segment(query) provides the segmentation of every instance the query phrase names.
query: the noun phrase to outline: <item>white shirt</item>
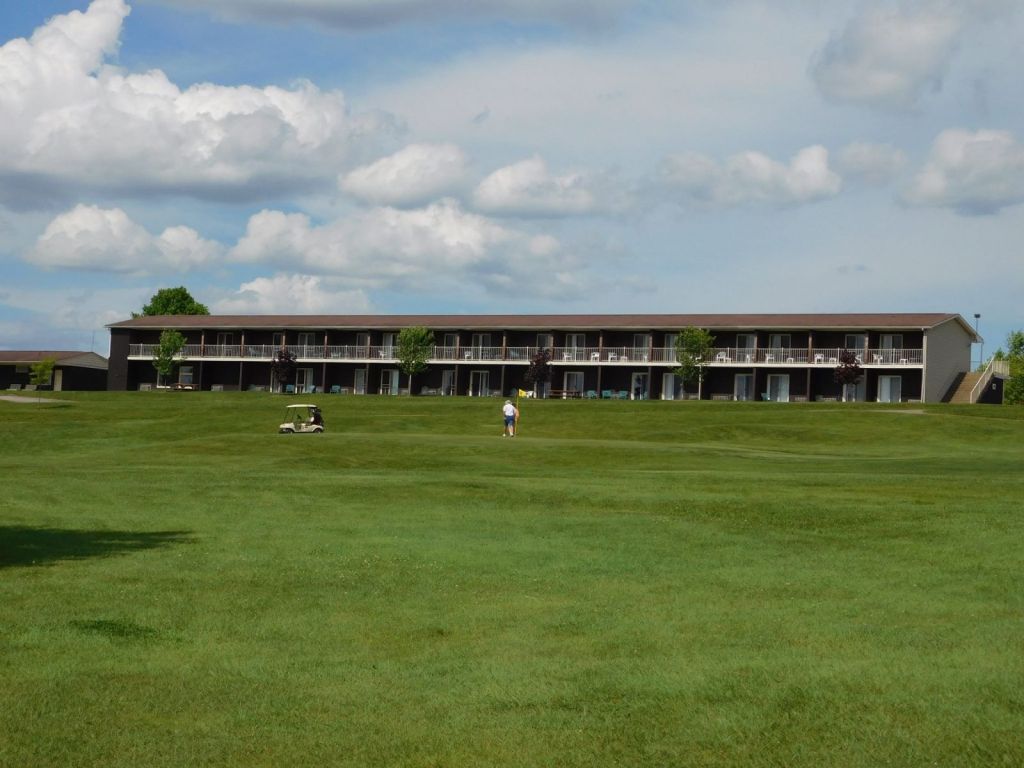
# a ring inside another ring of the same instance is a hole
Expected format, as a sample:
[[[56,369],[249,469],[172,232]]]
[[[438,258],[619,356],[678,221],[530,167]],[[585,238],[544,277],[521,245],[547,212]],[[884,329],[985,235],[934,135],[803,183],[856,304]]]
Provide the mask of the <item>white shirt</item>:
[[[503,413],[506,417],[515,415],[515,406],[510,403],[506,403],[503,407]]]

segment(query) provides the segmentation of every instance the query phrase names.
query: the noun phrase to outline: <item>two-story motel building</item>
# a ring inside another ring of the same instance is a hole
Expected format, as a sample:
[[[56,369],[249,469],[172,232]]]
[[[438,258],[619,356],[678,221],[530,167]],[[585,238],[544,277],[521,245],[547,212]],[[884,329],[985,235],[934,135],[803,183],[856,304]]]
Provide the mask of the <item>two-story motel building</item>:
[[[112,390],[151,388],[157,383],[152,358],[163,329],[180,331],[187,340],[177,372],[178,386],[207,390],[279,390],[271,360],[285,346],[297,357],[292,389],[303,392],[392,395],[409,390],[409,378],[401,373],[397,356],[398,333],[405,327],[422,326],[434,331],[435,341],[427,371],[414,377],[414,394],[485,396],[507,394],[521,388],[532,357],[541,349],[551,350],[551,394],[562,396],[673,400],[697,396],[695,391],[685,392],[675,372],[675,340],[683,327],[706,328],[715,340],[699,395],[705,399],[795,401],[832,400],[843,395],[833,376],[843,350],[853,351],[864,375],[849,396],[859,400],[887,402],[915,401],[939,402],[971,364],[971,344],[981,339],[963,316],[953,313],[878,313],[870,314],[631,314],[589,315],[327,315],[149,316],[112,324],[107,387]]]

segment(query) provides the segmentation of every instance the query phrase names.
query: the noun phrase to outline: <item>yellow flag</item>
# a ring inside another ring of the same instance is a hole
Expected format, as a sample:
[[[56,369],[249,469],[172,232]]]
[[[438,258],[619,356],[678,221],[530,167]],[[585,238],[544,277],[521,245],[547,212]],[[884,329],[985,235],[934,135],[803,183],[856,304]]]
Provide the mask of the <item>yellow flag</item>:
[[[528,397],[529,395],[530,394],[526,391],[521,389],[518,389],[517,396],[520,397]]]

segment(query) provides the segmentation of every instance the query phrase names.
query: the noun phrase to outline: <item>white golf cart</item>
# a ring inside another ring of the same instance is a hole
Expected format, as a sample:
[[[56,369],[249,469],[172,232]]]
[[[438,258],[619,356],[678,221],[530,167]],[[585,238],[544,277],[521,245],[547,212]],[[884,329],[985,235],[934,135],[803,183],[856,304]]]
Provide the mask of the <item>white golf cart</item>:
[[[314,404],[293,404],[286,406],[285,420],[279,425],[279,433],[285,434],[306,433],[323,433],[325,428],[322,414],[318,406]]]

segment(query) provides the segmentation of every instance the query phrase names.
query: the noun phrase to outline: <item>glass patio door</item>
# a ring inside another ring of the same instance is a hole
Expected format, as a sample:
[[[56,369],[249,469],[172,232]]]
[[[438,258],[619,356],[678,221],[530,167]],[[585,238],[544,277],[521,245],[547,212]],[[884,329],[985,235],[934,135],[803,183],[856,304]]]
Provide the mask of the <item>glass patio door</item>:
[[[631,377],[631,399],[638,400],[644,400],[649,398],[649,378],[647,373],[634,372]]]
[[[742,362],[753,362],[756,346],[756,336],[752,334],[737,334],[736,341],[735,360]]]
[[[470,376],[470,381],[469,396],[487,396],[490,394],[489,385],[489,371],[471,371]]]
[[[382,369],[381,376],[379,393],[382,395],[395,395],[399,394],[399,369]]]
[[[296,393],[304,393],[310,390],[314,384],[314,368],[297,368],[295,372],[295,385]]]
[[[490,334],[480,333],[472,334],[471,343],[472,353],[473,359],[478,360],[491,357],[491,338]]]
[[[734,379],[734,399],[738,401],[750,401],[754,400],[754,376],[751,374],[737,374]]]
[[[900,403],[902,398],[901,376],[880,376],[878,380],[879,381],[878,402],[887,403]]]
[[[366,394],[366,369],[361,368],[354,371],[354,393],[357,394],[362,395]]]
[[[583,372],[565,372],[564,377],[563,388],[567,395],[572,396],[571,393],[582,394],[584,385],[584,376]]]
[[[451,396],[455,395],[455,369],[442,370],[441,396]]]
[[[774,374],[768,376],[768,384],[767,399],[773,402],[789,402],[789,375],[785,374]]]
[[[676,381],[677,377],[672,373],[663,373],[663,380],[661,398],[663,400],[672,400],[676,399]]]

